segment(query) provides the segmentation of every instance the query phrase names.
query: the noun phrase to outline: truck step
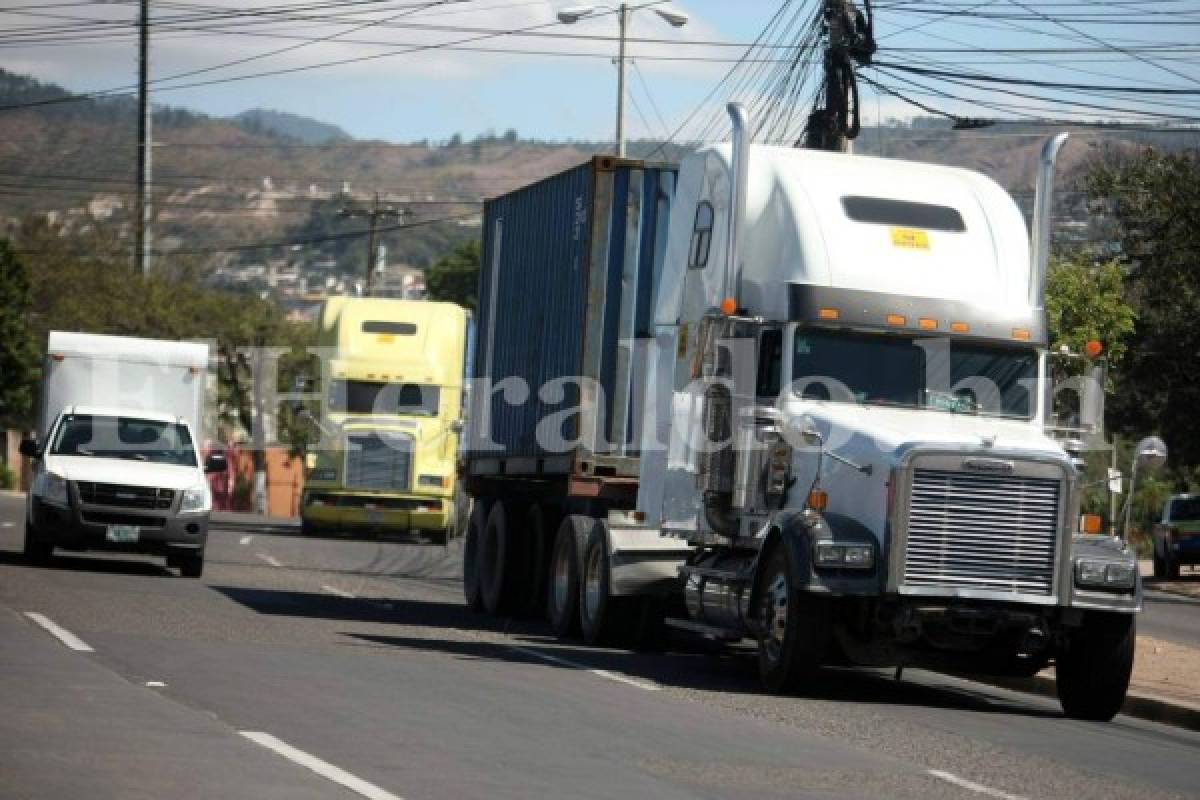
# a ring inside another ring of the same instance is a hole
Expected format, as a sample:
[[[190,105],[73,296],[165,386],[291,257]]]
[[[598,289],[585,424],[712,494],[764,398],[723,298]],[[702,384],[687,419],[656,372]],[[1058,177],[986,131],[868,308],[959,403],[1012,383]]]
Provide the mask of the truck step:
[[[720,580],[731,584],[743,584],[748,583],[752,576],[748,573],[736,573],[725,570],[687,565],[679,566],[679,574],[685,578],[691,576]]]
[[[674,618],[668,618],[664,620],[666,625],[680,630],[726,642],[740,642],[744,637],[742,633],[733,630],[707,625],[689,620]]]

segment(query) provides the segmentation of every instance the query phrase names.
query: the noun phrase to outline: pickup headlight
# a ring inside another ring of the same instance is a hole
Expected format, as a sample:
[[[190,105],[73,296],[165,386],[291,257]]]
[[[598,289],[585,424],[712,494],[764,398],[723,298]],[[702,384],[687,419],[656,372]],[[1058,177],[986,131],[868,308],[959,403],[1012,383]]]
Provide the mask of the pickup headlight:
[[[838,544],[826,541],[817,541],[814,547],[816,566],[831,568],[869,569],[873,567],[874,561],[873,547],[869,545],[847,544]]]
[[[1134,588],[1137,572],[1136,564],[1085,559],[1081,559],[1076,562],[1075,573],[1076,584],[1081,587],[1121,591],[1126,591]]]
[[[56,505],[65,507],[69,505],[67,482],[62,476],[47,471],[42,473],[35,494],[45,502]]]
[[[209,512],[211,509],[211,496],[207,486],[202,485],[185,490],[183,494],[180,511],[198,513]]]

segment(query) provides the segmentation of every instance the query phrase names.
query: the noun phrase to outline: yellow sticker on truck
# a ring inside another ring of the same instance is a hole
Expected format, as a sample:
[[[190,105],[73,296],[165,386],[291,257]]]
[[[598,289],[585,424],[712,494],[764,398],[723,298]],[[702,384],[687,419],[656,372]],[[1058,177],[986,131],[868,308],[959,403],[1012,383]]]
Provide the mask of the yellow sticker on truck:
[[[903,248],[921,250],[930,250],[930,245],[928,235],[926,231],[918,229],[894,227],[890,229],[892,242],[894,246]]]

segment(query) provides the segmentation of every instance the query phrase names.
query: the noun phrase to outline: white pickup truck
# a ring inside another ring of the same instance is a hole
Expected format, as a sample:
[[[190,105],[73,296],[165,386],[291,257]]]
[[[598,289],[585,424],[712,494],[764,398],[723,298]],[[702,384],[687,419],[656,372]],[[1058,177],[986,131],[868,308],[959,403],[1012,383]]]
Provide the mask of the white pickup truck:
[[[24,553],[31,562],[47,563],[56,547],[74,550],[111,550],[162,555],[187,578],[202,575],[211,499],[204,473],[227,469],[223,455],[213,454],[202,466],[196,445],[208,358],[207,345],[105,336],[51,332],[42,388],[42,419],[38,438],[22,441],[21,452],[32,460],[35,479],[28,494]]]

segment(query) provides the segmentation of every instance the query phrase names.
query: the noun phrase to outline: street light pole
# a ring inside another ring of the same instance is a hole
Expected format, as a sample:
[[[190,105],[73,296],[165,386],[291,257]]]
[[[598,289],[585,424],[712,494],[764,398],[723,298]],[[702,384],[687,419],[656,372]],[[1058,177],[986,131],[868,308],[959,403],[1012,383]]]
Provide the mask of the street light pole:
[[[608,6],[585,6],[565,8],[558,12],[557,17],[562,24],[573,24],[601,9],[617,13],[619,27],[617,64],[618,73],[616,123],[615,135],[617,156],[624,157],[626,153],[625,138],[625,85],[626,63],[626,43],[629,21],[635,8],[630,8],[625,2],[616,7]],[[687,14],[679,10],[671,8],[654,8],[655,13],[664,21],[676,28],[685,26],[689,19]]]
[[[622,3],[618,9],[619,33],[618,58],[618,74],[616,128],[615,136],[618,158],[624,158],[626,152],[625,145],[624,122],[625,106],[626,36],[629,10],[626,4]]]

